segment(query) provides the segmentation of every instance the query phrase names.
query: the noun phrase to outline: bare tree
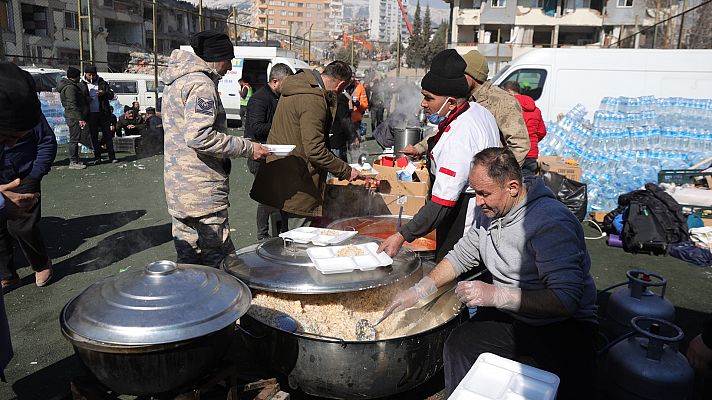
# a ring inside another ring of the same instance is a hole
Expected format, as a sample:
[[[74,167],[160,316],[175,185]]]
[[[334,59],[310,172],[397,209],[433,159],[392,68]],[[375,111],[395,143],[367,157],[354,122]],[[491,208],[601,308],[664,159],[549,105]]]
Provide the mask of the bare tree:
[[[688,32],[687,39],[683,41],[683,47],[687,48],[706,49],[712,48],[712,3],[707,3],[686,16],[685,23],[686,27],[689,23],[691,27]]]

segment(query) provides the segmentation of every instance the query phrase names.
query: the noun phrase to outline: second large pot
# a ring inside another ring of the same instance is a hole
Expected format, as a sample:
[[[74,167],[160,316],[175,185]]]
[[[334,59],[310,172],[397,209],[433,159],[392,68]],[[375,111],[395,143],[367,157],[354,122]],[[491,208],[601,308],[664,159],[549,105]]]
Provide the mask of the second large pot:
[[[156,395],[173,395],[188,389],[212,370],[225,355],[234,336],[235,322],[250,308],[251,292],[246,285],[223,271],[204,266],[179,264],[168,261],[158,261],[139,269],[132,269],[94,283],[65,305],[60,315],[60,324],[63,335],[69,340],[80,360],[101,383],[117,393],[143,396]]]

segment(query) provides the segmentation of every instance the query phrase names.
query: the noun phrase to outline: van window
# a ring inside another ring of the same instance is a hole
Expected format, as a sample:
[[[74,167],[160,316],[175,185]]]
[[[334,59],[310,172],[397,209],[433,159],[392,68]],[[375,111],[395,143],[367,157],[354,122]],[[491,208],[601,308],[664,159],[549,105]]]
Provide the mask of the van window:
[[[511,73],[500,85],[501,86],[508,81],[513,80],[518,82],[522,90],[522,94],[526,95],[537,101],[541,97],[547,74],[547,71],[543,69],[520,69]]]
[[[137,85],[137,81],[108,81],[109,85],[116,94],[138,94]]]
[[[148,92],[152,92],[156,91],[153,89],[155,88],[154,81],[150,80],[146,81],[146,89]],[[158,91],[160,93],[162,93],[164,88],[164,83],[160,81],[159,80]]]

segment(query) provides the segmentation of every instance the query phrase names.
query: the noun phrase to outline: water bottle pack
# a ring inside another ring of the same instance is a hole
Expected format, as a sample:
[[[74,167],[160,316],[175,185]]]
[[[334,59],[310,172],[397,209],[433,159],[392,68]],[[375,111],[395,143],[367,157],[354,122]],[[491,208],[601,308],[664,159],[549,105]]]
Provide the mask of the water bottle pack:
[[[55,134],[58,145],[69,143],[69,130],[64,117],[64,109],[62,105],[59,92],[39,92],[38,95],[40,102],[42,112]],[[114,114],[118,119],[123,113],[123,106],[118,99],[114,99],[109,102],[114,109]]]
[[[64,144],[68,143],[69,137],[69,129],[64,118],[64,110],[61,103],[60,94],[56,92],[40,92],[38,95],[40,102],[42,112],[55,134],[58,144]]]
[[[618,195],[641,187],[645,182],[657,182],[657,173],[663,169],[684,169],[705,159],[712,153],[712,99],[663,98],[657,99],[653,95],[634,98],[620,97],[604,97],[598,110],[594,111],[592,121],[585,119],[586,108],[579,103],[559,121],[547,124],[547,135],[539,144],[541,154],[573,158],[581,165],[584,182],[588,184],[589,207],[595,211],[607,211],[616,207]]]

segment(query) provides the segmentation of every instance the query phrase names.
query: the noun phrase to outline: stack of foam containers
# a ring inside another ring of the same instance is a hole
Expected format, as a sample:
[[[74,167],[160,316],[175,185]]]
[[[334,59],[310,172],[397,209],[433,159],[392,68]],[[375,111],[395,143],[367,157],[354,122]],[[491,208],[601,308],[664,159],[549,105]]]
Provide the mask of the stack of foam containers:
[[[558,376],[549,372],[489,353],[483,353],[478,358],[473,366],[463,379],[449,398],[449,400],[555,400],[560,380]]]

